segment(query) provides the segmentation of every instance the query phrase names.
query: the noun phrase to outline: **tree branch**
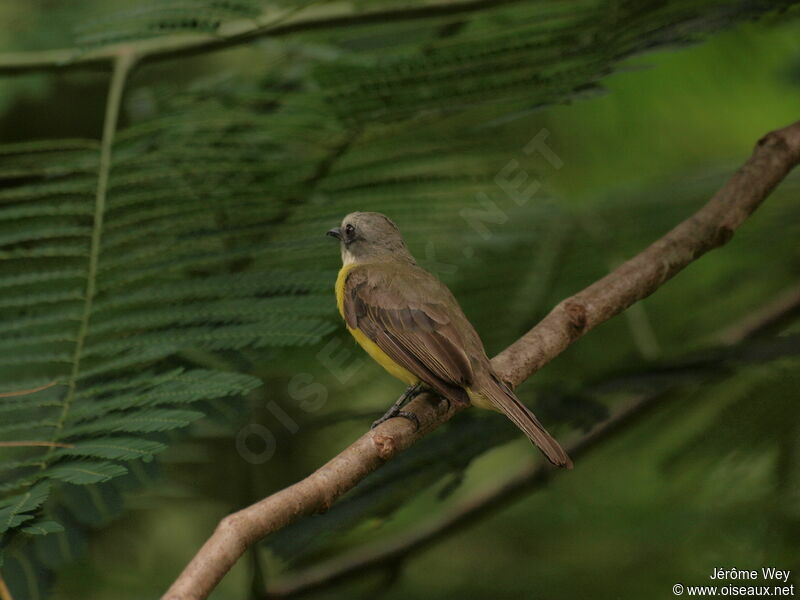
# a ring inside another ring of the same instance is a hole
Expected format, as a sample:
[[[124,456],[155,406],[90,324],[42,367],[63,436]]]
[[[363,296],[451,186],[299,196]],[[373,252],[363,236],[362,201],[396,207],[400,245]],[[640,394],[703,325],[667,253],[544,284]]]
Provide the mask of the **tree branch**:
[[[653,292],[678,272],[706,252],[729,241],[734,232],[800,160],[800,121],[783,129],[769,133],[758,142],[751,157],[712,198],[705,206],[636,256],[581,292],[561,302],[536,326],[491,361],[497,372],[512,385],[518,385],[587,332]],[[223,519],[213,533],[164,596],[164,600],[198,600],[206,597],[250,545],[302,517],[326,510],[342,495],[373,471],[454,415],[460,408],[453,404],[443,410],[426,393],[411,402],[408,408],[417,414],[420,426],[417,430],[405,419],[392,419],[364,435],[319,469],[301,481]]]
[[[515,475],[468,500],[443,518],[427,524],[408,534],[402,535],[388,543],[376,544],[357,550],[343,557],[314,566],[269,588],[266,597],[272,599],[295,597],[337,584],[369,571],[387,567],[395,567],[410,555],[427,547],[513,503],[521,497],[544,486],[554,474],[561,472],[541,461],[525,468]],[[575,442],[566,447],[568,454],[575,460],[623,427],[628,425],[663,397],[664,392],[640,397]]]
[[[545,486],[551,475],[558,472],[546,467],[545,462],[525,468],[513,476],[505,479],[459,505],[444,516],[431,521],[411,532],[406,532],[387,542],[374,543],[300,571],[269,587],[266,597],[272,599],[283,599],[297,597],[359,577],[370,571],[385,569],[396,570],[408,557],[442,541],[457,532],[472,526],[525,496]],[[733,346],[772,329],[775,324],[792,317],[800,308],[800,288],[794,286],[713,337],[726,346]],[[627,403],[625,407],[610,418],[600,423],[566,448],[571,457],[577,458],[594,449],[615,432],[628,427],[662,400],[667,398],[676,386],[672,383]],[[694,369],[696,365],[690,363],[687,368]]]

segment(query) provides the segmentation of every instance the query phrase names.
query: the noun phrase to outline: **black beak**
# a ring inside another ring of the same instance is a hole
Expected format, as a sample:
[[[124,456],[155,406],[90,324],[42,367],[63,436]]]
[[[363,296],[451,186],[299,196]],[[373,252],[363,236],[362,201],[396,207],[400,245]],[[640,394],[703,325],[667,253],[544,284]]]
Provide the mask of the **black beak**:
[[[341,233],[340,228],[337,227],[330,230],[326,232],[326,235],[333,237],[339,240],[341,240]]]

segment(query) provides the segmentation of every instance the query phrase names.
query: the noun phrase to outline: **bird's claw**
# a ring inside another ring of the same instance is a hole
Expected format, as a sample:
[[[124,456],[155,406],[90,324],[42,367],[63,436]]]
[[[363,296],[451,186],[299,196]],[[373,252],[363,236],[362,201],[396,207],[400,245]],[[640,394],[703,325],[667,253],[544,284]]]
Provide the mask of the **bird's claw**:
[[[410,411],[396,410],[390,410],[380,418],[373,422],[370,429],[373,429],[392,418],[398,417],[405,418],[412,422],[415,425],[415,429],[419,429],[420,425],[419,420],[416,414]]]

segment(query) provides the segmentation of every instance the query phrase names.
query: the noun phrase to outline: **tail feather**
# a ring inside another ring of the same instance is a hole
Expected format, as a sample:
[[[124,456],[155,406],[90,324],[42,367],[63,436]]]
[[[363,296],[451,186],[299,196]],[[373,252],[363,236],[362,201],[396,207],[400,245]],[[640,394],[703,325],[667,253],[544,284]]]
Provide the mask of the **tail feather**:
[[[560,444],[548,433],[536,417],[515,395],[506,385],[492,377],[490,382],[480,390],[481,394],[491,402],[495,408],[507,416],[543,453],[552,464],[569,469],[573,467],[572,461]]]

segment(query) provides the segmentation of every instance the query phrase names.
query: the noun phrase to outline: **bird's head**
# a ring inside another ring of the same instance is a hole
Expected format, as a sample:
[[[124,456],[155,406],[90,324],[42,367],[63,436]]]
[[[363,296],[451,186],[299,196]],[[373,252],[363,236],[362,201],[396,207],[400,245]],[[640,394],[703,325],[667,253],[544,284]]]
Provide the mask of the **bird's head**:
[[[354,212],[346,215],[339,227],[329,230],[327,234],[340,240],[343,264],[362,263],[389,260],[401,260],[405,262],[414,262],[413,258],[409,252],[398,228],[393,221],[381,213],[373,212]]]

